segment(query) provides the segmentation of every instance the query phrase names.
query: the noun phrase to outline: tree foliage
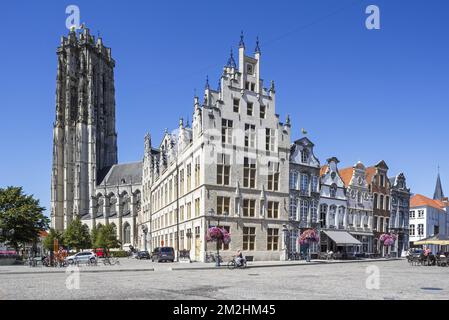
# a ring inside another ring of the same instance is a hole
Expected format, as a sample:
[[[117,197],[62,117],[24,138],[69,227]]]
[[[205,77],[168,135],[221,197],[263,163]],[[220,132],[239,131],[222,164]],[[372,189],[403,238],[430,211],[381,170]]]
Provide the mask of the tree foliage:
[[[95,245],[96,248],[101,248],[106,249],[107,253],[110,249],[115,248],[119,248],[121,244],[119,240],[117,238],[117,234],[115,226],[111,224],[106,224],[108,225],[102,226],[97,230],[97,235]]]
[[[6,189],[0,188],[0,229],[4,230],[0,234],[0,242],[4,242],[18,250],[21,245],[38,242],[39,237],[39,233],[44,230],[48,229],[50,220],[43,214],[45,210],[33,196],[24,194],[22,187],[7,187]]]
[[[63,244],[63,236],[62,232],[56,230],[52,228],[51,228],[47,236],[43,241],[43,245],[46,250],[53,251],[54,249],[54,240],[57,239],[60,246],[61,245]]]
[[[64,245],[70,248],[74,248],[78,251],[84,249],[89,249],[92,245],[88,227],[82,224],[80,217],[76,217],[67,227],[64,233],[63,237],[64,241]]]

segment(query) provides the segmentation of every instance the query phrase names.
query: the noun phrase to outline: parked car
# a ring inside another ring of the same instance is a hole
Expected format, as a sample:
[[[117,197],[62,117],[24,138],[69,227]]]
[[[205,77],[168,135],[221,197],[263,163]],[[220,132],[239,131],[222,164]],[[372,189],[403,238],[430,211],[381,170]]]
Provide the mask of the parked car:
[[[136,259],[140,259],[138,260],[145,259],[151,259],[151,257],[148,251],[138,251],[136,255]]]
[[[94,263],[97,261],[97,257],[95,253],[85,251],[87,252],[80,252],[74,255],[66,257],[66,259],[65,259],[69,264],[73,264],[78,262],[81,263],[88,263],[86,262]]]
[[[152,262],[156,261],[159,262],[166,261],[174,262],[175,256],[174,248],[170,247],[158,247],[153,250],[151,257]]]

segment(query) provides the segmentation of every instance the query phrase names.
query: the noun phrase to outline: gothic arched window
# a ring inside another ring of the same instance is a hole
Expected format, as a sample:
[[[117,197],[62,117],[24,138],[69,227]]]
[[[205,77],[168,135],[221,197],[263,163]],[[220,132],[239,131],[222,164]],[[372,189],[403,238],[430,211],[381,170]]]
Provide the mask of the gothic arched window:
[[[126,222],[123,227],[123,243],[131,243],[131,226]]]

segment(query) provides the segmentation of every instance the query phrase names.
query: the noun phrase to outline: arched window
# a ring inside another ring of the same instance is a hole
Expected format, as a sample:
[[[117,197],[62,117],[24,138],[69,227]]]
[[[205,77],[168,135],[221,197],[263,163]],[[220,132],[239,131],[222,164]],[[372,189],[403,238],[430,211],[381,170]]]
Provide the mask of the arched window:
[[[113,193],[109,201],[109,216],[114,216],[116,213],[116,209],[117,199],[115,195]]]
[[[309,184],[309,178],[307,174],[301,174],[300,188],[301,192],[302,193],[306,193],[308,192]]]
[[[131,226],[126,222],[123,227],[123,242],[126,243],[131,243]]]
[[[97,208],[96,206],[97,213],[97,217],[99,217],[103,215],[104,211],[104,197],[100,195],[99,196],[97,202]]]
[[[337,187],[334,183],[332,186],[331,184],[330,191],[330,197],[332,198],[336,198],[337,192]]]
[[[122,196],[122,203],[121,201],[122,207],[122,214],[125,215],[129,214],[130,212],[130,195],[129,197],[128,193],[124,192]]]
[[[386,202],[385,206],[385,210],[389,210],[390,208],[390,197],[388,196],[386,196],[386,201],[384,202]]]
[[[135,194],[135,211],[138,212],[141,210],[141,193],[138,189]]]
[[[112,223],[109,225],[111,225],[115,233],[116,235],[117,233],[117,228],[115,224],[116,223]]]
[[[384,195],[380,195],[379,209],[383,210],[385,209],[384,204]]]

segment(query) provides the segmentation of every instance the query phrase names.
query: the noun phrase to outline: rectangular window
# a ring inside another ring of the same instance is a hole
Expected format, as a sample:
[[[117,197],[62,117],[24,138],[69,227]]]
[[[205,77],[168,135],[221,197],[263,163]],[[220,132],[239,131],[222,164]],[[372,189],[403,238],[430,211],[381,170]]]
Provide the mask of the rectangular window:
[[[411,224],[409,228],[409,235],[411,236],[415,236],[415,225],[413,224]]]
[[[188,164],[187,167],[187,180],[186,178],[187,185],[187,189],[186,187],[187,192],[190,192],[191,190],[191,172],[192,174],[191,166],[192,168],[191,164]]]
[[[255,232],[255,227],[244,227],[243,230],[243,251],[254,251],[255,249],[255,241],[256,237]]]
[[[187,203],[187,220],[190,220],[191,218],[191,202]]]
[[[255,159],[245,158],[244,159],[244,171],[243,184],[245,188],[255,188],[256,168],[256,163]]]
[[[373,230],[376,231],[378,230],[378,216],[374,216],[373,219]]]
[[[277,219],[279,218],[279,202],[268,201],[268,211],[267,216],[268,218]]]
[[[181,169],[180,172],[179,177],[180,175],[180,183],[179,181],[180,187],[180,196],[183,196],[184,194],[184,169]]]
[[[268,175],[268,190],[273,191],[278,191],[279,189],[279,163],[272,163],[268,166],[270,166],[269,171],[270,171]]]
[[[304,194],[308,193],[309,185],[309,178],[307,174],[301,174],[300,177],[300,190],[302,194]]]
[[[217,196],[217,215],[222,215],[226,212],[228,215],[230,211],[230,198],[228,197]]]
[[[410,218],[411,219],[415,219],[415,211],[410,211],[409,219]]]
[[[297,189],[298,173],[296,172],[291,172],[290,175],[290,189],[295,190]]]
[[[184,206],[182,206],[184,205],[180,206],[180,222],[183,222],[184,220]]]
[[[231,120],[222,119],[222,143],[232,144],[232,133],[233,121]]]
[[[247,104],[247,114],[248,116],[252,116],[253,114],[253,103],[249,102]]]
[[[239,113],[239,110],[240,100],[235,98],[234,100],[233,98],[233,111],[237,113]]]
[[[312,192],[319,192],[319,180],[318,176],[312,176]]]
[[[265,119],[266,113],[266,107],[262,105],[260,107],[260,117],[261,119]]]
[[[250,83],[247,81],[245,84],[245,89],[248,90],[250,89]]]
[[[418,210],[418,218],[424,218],[424,210]]]
[[[274,152],[275,150],[275,130],[273,129],[266,128],[266,150]]]
[[[255,92],[255,83],[251,83],[251,91]]]
[[[418,224],[418,236],[423,236],[424,234],[424,224]]]
[[[200,184],[200,158],[198,155],[195,160],[195,187],[198,187]]]
[[[267,250],[270,251],[276,251],[278,250],[279,236],[279,229],[269,228],[267,230]]]
[[[195,217],[198,217],[200,214],[200,199],[198,198],[196,199],[195,200]]]
[[[220,185],[229,185],[230,183],[230,167],[231,169],[230,163],[229,156],[224,154],[218,154],[217,159],[217,184]]]
[[[246,217],[255,217],[255,200],[248,199],[244,199],[243,202],[243,216]]]
[[[254,148],[255,148],[255,144],[256,132],[255,125],[245,124],[245,147]]]

